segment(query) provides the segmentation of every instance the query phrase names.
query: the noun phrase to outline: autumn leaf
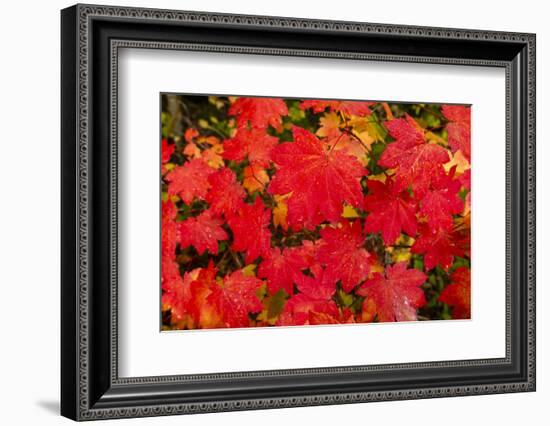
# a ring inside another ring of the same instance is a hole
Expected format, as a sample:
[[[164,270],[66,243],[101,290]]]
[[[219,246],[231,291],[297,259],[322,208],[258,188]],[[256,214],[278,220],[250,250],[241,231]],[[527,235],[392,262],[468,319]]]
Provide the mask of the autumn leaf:
[[[448,137],[448,141],[453,153],[459,150],[463,153],[465,157],[469,160],[471,155],[470,145],[471,123],[470,106],[448,105],[443,105],[440,110],[449,122],[446,126]]]
[[[198,146],[195,143],[191,142],[186,144],[184,149],[183,151],[184,155],[190,158],[201,158],[202,156],[202,152]]]
[[[440,301],[449,305],[452,307],[452,315],[454,319],[470,319],[471,315],[471,301],[470,270],[464,267],[458,267],[451,275],[451,284],[450,284],[444,288],[439,298]]]
[[[294,284],[299,276],[302,275],[301,270],[309,266],[301,256],[297,256],[292,248],[286,248],[283,250],[276,248],[272,248],[260,264],[258,271],[258,277],[267,279],[267,287],[270,294],[274,294],[281,289],[284,289],[287,294],[292,295],[294,292]]]
[[[321,238],[323,243],[319,249],[318,258],[320,262],[326,265],[324,278],[330,282],[335,283],[341,279],[343,291],[349,292],[362,281],[367,278],[369,271],[369,254],[363,247],[365,238],[362,232],[362,226],[360,221],[357,220],[352,222],[343,221],[338,228],[328,226],[320,230]]]
[[[177,195],[187,204],[191,203],[194,198],[204,199],[210,186],[207,178],[216,170],[208,166],[208,164],[201,159],[193,159],[176,168],[166,175],[165,179],[168,183],[168,195]]]
[[[358,136],[353,137],[346,133],[342,133],[336,137],[330,137],[323,140],[326,151],[337,150],[355,157],[360,161],[363,166],[367,166],[368,162],[367,152],[369,145],[365,144]]]
[[[427,276],[422,272],[416,269],[407,269],[407,262],[401,262],[394,265],[389,265],[386,267],[385,274],[375,273],[373,278],[366,281],[357,292],[358,295],[373,299],[376,306],[376,311],[380,322],[405,321],[412,321],[417,320],[417,309],[426,303],[424,293],[420,287],[426,280]]]
[[[236,214],[229,217],[228,222],[234,236],[233,249],[237,251],[242,251],[246,252],[246,263],[250,262],[261,256],[269,255],[271,233],[268,227],[271,219],[271,211],[265,208],[261,198],[257,197],[253,205],[242,203]]]
[[[275,195],[274,198],[276,205],[273,209],[273,223],[275,227],[280,226],[283,230],[287,231],[288,229],[287,215],[288,211],[288,207],[286,201],[288,197],[287,195]]]
[[[339,314],[338,309],[334,301],[330,300],[316,299],[304,294],[297,294],[288,299],[276,325],[285,326],[304,325],[309,323],[310,313],[313,312],[325,314],[335,317]]]
[[[224,151],[224,147],[220,144],[215,144],[210,147],[204,150],[201,155],[203,159],[209,166],[213,168],[218,169],[224,166],[224,161],[222,155]]]
[[[247,191],[248,193],[252,193],[256,191],[263,191],[270,180],[269,176],[263,166],[259,163],[252,163],[244,168],[243,173],[243,186]]]
[[[441,229],[451,230],[453,225],[453,215],[461,213],[464,208],[464,203],[458,194],[461,187],[460,181],[454,178],[454,168],[450,175],[442,173],[432,181],[432,189],[428,191],[420,203],[420,213],[427,217],[430,228],[434,230]]]
[[[395,169],[395,181],[401,191],[411,186],[417,198],[424,195],[434,177],[437,176],[443,164],[450,160],[448,151],[439,145],[427,143],[424,139],[422,132],[418,128],[413,119],[407,115],[407,119],[394,119],[386,124],[391,136],[395,138],[394,142],[388,144],[378,162],[380,166]]]
[[[314,299],[323,300],[330,300],[336,291],[336,281],[328,274],[326,269],[319,268],[314,272],[313,276],[298,274],[296,277],[296,282],[299,292]]]
[[[216,280],[217,271],[212,261],[207,268],[199,268],[199,272],[196,278],[190,284],[190,288],[191,298],[189,302],[189,312],[195,323],[195,328],[218,328],[226,326],[224,322],[217,306],[209,300],[209,299],[217,285]]]
[[[235,161],[242,161],[247,158],[251,162],[258,163],[267,168],[271,159],[271,150],[278,144],[279,139],[266,133],[265,129],[253,127],[254,128],[240,128],[233,138],[225,140],[223,144],[223,158]]]
[[[232,104],[229,110],[229,114],[237,117],[237,123],[240,128],[249,126],[253,128],[261,129],[265,129],[270,125],[276,129],[280,129],[282,122],[281,117],[288,115],[288,109],[284,101],[279,98],[254,98],[240,97]]]
[[[381,232],[382,237],[386,245],[392,245],[403,231],[414,238],[417,231],[416,204],[407,191],[400,191],[397,185],[392,181],[388,179],[385,183],[374,180],[368,180],[367,185],[369,192],[364,201],[364,208],[369,214],[365,222],[365,231],[371,233]]]
[[[221,282],[219,281],[211,287],[211,294],[207,297],[208,302],[213,304],[217,309],[227,327],[245,327],[249,326],[249,313],[256,313],[262,311],[262,305],[257,295],[257,291],[263,283],[261,280],[255,277],[245,275],[241,270],[237,270],[224,278]]]
[[[316,135],[320,137],[336,138],[342,134],[340,129],[341,121],[340,116],[335,112],[330,112],[325,114],[319,119],[320,125],[319,129],[316,131]]]
[[[203,254],[207,250],[212,254],[217,254],[218,250],[218,241],[228,240],[228,235],[221,226],[223,222],[219,219],[215,218],[210,210],[206,210],[196,217],[189,218],[184,221],[179,223],[180,245],[184,248],[193,245],[199,254]]]
[[[210,210],[215,214],[219,216],[226,215],[235,215],[239,207],[246,194],[242,187],[237,182],[235,174],[228,168],[223,168],[208,177],[208,182],[210,186],[205,198],[210,205]]]
[[[272,157],[278,168],[268,188],[269,193],[281,195],[292,193],[287,201],[289,225],[295,229],[303,227],[310,229],[324,220],[339,221],[344,202],[356,208],[360,205],[362,198],[360,179],[366,172],[356,158],[340,151],[324,149],[322,143],[316,136],[304,129],[294,126],[293,130],[294,142],[286,142],[279,145],[272,151]]]
[[[184,139],[189,143],[193,143],[196,137],[197,138],[199,136],[199,132],[197,129],[193,128],[189,127],[191,128],[187,128],[184,134]]]
[[[184,319],[185,315],[189,314],[189,304],[191,300],[191,283],[197,279],[201,268],[198,268],[184,274],[183,280],[179,272],[179,268],[177,263],[168,259],[163,259],[162,269],[163,273],[162,287],[163,291],[162,298],[162,304],[170,307],[172,320],[179,321]]]
[[[462,256],[467,253],[467,249],[461,240],[457,238],[457,234],[444,228],[432,229],[426,225],[422,225],[419,231],[420,235],[411,248],[412,253],[424,254],[424,264],[427,271],[439,265],[444,269],[448,270],[452,264],[454,256]]]

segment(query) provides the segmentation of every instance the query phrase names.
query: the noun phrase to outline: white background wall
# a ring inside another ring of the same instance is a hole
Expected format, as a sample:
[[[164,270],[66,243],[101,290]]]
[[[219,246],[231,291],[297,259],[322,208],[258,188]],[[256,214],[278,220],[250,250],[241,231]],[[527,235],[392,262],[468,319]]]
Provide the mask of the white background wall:
[[[3,2],[0,17],[0,184],[2,199],[0,209],[0,423],[7,425],[28,424],[33,425],[68,424],[69,421],[58,416],[59,392],[59,181],[59,9],[71,5],[68,1],[17,1]],[[549,343],[550,327],[548,280],[549,228],[544,219],[549,216],[550,201],[545,186],[550,185],[548,131],[545,118],[550,114],[548,83],[550,72],[550,29],[544,0],[450,2],[427,0],[358,1],[280,0],[267,2],[248,0],[152,0],[114,1],[103,0],[105,4],[333,19],[420,25],[533,32],[537,33],[538,163],[538,374],[538,389],[536,393],[426,400],[202,415],[196,416],[110,421],[103,424],[265,425],[297,424],[314,421],[317,425],[331,425],[349,422],[361,424],[415,424],[470,425],[488,421],[495,425],[542,424],[547,422],[550,393]]]

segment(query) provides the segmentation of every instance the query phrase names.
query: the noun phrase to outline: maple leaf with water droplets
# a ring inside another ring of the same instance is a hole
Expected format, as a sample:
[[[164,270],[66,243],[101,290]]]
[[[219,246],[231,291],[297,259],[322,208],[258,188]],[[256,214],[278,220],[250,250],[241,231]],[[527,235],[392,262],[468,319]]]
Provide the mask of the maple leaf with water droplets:
[[[177,195],[187,204],[191,203],[195,197],[199,199],[204,199],[210,186],[207,178],[216,170],[208,166],[208,164],[201,159],[193,159],[180,166],[179,166],[166,175],[165,179],[168,183],[168,195]]]
[[[323,243],[319,249],[318,258],[320,262],[326,265],[325,273],[322,278],[334,284],[341,279],[343,291],[349,292],[369,275],[369,253],[362,247],[366,238],[362,235],[362,226],[359,220],[352,222],[347,221],[342,222],[339,227],[334,228],[330,226],[323,228],[320,232]]]
[[[217,254],[218,250],[218,241],[228,240],[228,235],[221,226],[223,222],[213,216],[211,210],[206,210],[196,217],[189,218],[179,224],[180,244],[183,248],[193,245],[199,254],[203,254],[207,249],[212,254]]]
[[[448,151],[436,144],[427,143],[422,132],[408,115],[405,119],[395,119],[386,123],[389,132],[396,140],[388,144],[377,164],[383,167],[396,169],[395,175],[396,183],[401,191],[411,186],[416,197],[422,197],[429,187],[432,180],[450,159]]]
[[[262,304],[257,295],[258,289],[262,286],[263,282],[259,279],[253,276],[245,275],[242,270],[237,270],[223,279],[223,282],[218,282],[211,287],[211,293],[208,297],[208,301],[213,304],[221,315],[226,326],[229,327],[246,327],[250,325],[249,317],[249,313],[256,313],[262,311]]]
[[[267,286],[270,294],[274,294],[282,288],[291,296],[294,292],[294,284],[300,275],[302,275],[301,270],[306,268],[308,265],[304,258],[296,254],[296,248],[286,248],[282,251],[278,248],[272,248],[260,264],[258,271],[258,277],[267,279]]]
[[[280,129],[282,122],[282,116],[288,115],[288,109],[284,101],[279,98],[256,98],[240,97],[232,104],[229,110],[229,114],[237,117],[237,124],[240,128],[248,126],[259,129],[265,129],[270,125],[276,129]]]
[[[371,180],[367,181],[369,192],[364,201],[364,207],[366,211],[370,212],[365,222],[365,231],[372,233],[381,232],[383,238],[386,245],[392,245],[403,231],[414,238],[417,231],[416,204],[407,191],[400,191],[393,181],[388,179],[385,183],[379,181]]]
[[[305,274],[299,274],[296,278],[296,282],[299,292],[314,299],[321,300],[330,300],[336,291],[336,281],[328,274],[326,269],[320,268],[313,268],[313,277]]]
[[[269,252],[270,246],[271,233],[268,226],[271,218],[271,210],[265,209],[261,198],[257,197],[253,205],[242,203],[236,214],[228,218],[228,223],[234,235],[233,249],[237,251],[246,251],[246,262],[248,263],[254,260],[259,256],[267,256]]]
[[[458,267],[451,275],[451,284],[450,284],[444,288],[439,298],[440,301],[449,305],[452,307],[452,317],[455,319],[469,319],[471,316],[471,300],[470,269],[463,267]]]
[[[462,212],[464,208],[464,203],[458,194],[461,187],[460,181],[454,178],[454,167],[449,175],[442,173],[432,182],[432,189],[428,191],[420,203],[420,213],[427,217],[430,228],[436,230],[441,228],[451,230],[453,225],[453,214],[458,214]]]
[[[199,275],[200,268],[185,273],[182,280],[179,272],[179,268],[176,262],[173,262],[167,259],[163,259],[162,266],[162,288],[163,292],[162,297],[162,303],[170,307],[172,319],[177,321],[182,320],[189,311],[189,305],[191,298],[191,284]]]
[[[215,214],[220,216],[225,214],[226,216],[235,214],[246,194],[242,187],[237,182],[235,174],[228,168],[223,168],[208,177],[210,188],[205,198],[210,205],[210,210]]]
[[[302,226],[311,229],[324,220],[336,222],[340,218],[344,202],[356,208],[360,205],[362,198],[360,179],[367,172],[355,157],[337,150],[326,150],[321,142],[315,135],[304,129],[294,126],[293,130],[294,142],[285,142],[274,148],[272,152],[272,159],[277,164],[278,168],[268,188],[269,193],[282,195],[292,193],[287,200],[288,212],[288,223],[294,229],[298,229]]]
[[[466,254],[468,249],[457,233],[442,228],[436,229],[430,229],[428,225],[423,224],[419,231],[420,235],[411,248],[412,253],[424,254],[424,261],[425,269],[429,270],[439,265],[447,271],[452,264],[454,256],[462,256]]]
[[[448,142],[452,152],[455,152],[460,149],[467,159],[470,159],[471,151],[470,141],[471,135],[471,119],[470,106],[443,105],[440,110],[449,122],[446,126],[448,137]]]
[[[240,128],[233,138],[225,140],[223,144],[224,149],[223,156],[226,160],[242,161],[247,158],[251,162],[259,163],[265,167],[268,166],[271,159],[271,150],[278,144],[279,139],[266,133],[265,129],[254,128]]]
[[[358,295],[373,299],[380,322],[407,321],[417,320],[417,309],[426,303],[424,293],[420,287],[426,280],[427,276],[422,272],[416,269],[407,269],[407,262],[401,262],[394,265],[388,265],[385,270],[385,274],[375,273],[373,278],[368,280],[361,286],[357,292]]]

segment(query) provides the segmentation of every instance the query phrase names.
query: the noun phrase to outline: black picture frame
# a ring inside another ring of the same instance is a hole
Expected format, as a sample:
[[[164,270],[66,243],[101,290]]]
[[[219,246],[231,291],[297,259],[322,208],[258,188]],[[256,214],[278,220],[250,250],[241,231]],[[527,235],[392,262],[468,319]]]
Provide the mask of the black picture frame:
[[[535,34],[359,23],[86,5],[76,5],[61,11],[62,184],[61,381],[61,414],[75,420],[83,420],[286,407],[528,391],[535,391]],[[322,57],[498,67],[506,69],[506,230],[506,354],[505,358],[368,366],[329,366],[325,368],[180,376],[119,378],[117,366],[117,155],[116,136],[117,52],[120,47],[171,49]]]

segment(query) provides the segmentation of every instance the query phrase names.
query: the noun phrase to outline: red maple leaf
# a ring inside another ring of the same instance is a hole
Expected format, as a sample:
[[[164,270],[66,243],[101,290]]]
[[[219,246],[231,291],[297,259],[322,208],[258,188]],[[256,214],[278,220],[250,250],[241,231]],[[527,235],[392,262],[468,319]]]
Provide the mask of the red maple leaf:
[[[432,181],[432,187],[426,194],[420,203],[420,213],[426,216],[431,229],[444,229],[451,230],[453,225],[453,215],[461,213],[464,208],[464,203],[458,194],[461,187],[460,181],[454,178],[454,167],[449,175],[442,173]]]
[[[470,270],[465,267],[459,267],[451,274],[451,284],[450,284],[444,288],[439,298],[440,301],[449,305],[452,307],[452,317],[455,319],[469,319],[471,316],[471,301]]]
[[[172,201],[169,200],[162,203],[161,237],[161,244],[162,256],[171,258],[175,257],[176,246],[179,241],[179,234],[175,220],[177,213],[176,207]]]
[[[365,231],[371,233],[381,232],[383,238],[386,245],[392,245],[403,231],[414,238],[417,231],[416,206],[415,202],[407,191],[400,191],[393,181],[388,179],[385,183],[378,181],[371,180],[367,181],[369,192],[364,201],[364,207],[369,213],[365,222]]]
[[[407,262],[401,262],[394,265],[388,265],[385,270],[385,274],[375,273],[373,278],[366,281],[357,292],[358,295],[370,298],[372,298],[376,306],[379,322],[408,321],[417,320],[417,309],[426,303],[424,293],[420,287],[426,280],[427,276],[422,272],[416,269],[407,269]]]
[[[237,123],[238,127],[246,127],[249,125],[254,128],[265,129],[270,125],[278,130],[282,124],[282,116],[288,115],[288,110],[284,101],[279,98],[256,98],[240,97],[231,106],[228,113],[237,117]]]
[[[250,325],[249,317],[249,313],[256,313],[262,311],[262,304],[257,295],[258,289],[262,286],[263,282],[259,279],[253,276],[248,276],[244,274],[242,270],[237,270],[223,279],[223,282],[218,282],[211,286],[211,294],[207,297],[208,302],[213,304],[217,309],[227,327],[246,327]]]
[[[228,168],[223,168],[208,177],[210,188],[205,198],[210,205],[210,210],[215,214],[219,216],[223,215],[228,216],[235,214],[246,194],[244,190],[237,181],[234,173]]]
[[[370,108],[376,102],[352,101],[317,100],[307,100],[300,103],[300,108],[305,110],[306,109],[311,108],[313,112],[318,113],[325,111],[328,107],[332,111],[337,112],[341,112],[347,115],[365,116],[373,114]]]
[[[198,274],[200,268],[185,273],[183,279],[180,275],[177,263],[168,259],[163,258],[162,265],[162,303],[170,307],[172,319],[179,320],[183,319],[185,315],[189,313],[188,309],[191,296],[191,290],[190,286]]]
[[[336,291],[336,281],[327,274],[327,270],[322,268],[314,268],[313,272],[313,277],[305,274],[299,274],[296,278],[296,282],[299,292],[313,299],[320,300],[330,300]]]
[[[162,141],[162,146],[161,150],[162,154],[162,164],[164,164],[168,162],[174,152],[175,148],[175,144],[168,144],[167,139],[163,138]]]
[[[250,162],[258,163],[267,168],[271,159],[271,151],[279,142],[278,138],[268,134],[265,129],[253,127],[254,128],[240,128],[233,138],[225,140],[223,144],[224,149],[223,156],[226,160],[243,161],[246,157]]]
[[[206,162],[201,159],[194,159],[176,168],[166,175],[165,179],[168,183],[168,195],[177,195],[187,204],[191,203],[195,197],[203,200],[209,188],[208,176],[215,172],[215,169],[211,168]]]
[[[304,294],[296,294],[289,299],[286,303],[283,311],[279,317],[276,325],[285,326],[304,325],[309,323],[310,313],[313,312],[325,314],[335,317],[339,315],[338,309],[334,301],[330,300],[316,299]]]
[[[294,284],[300,275],[304,275],[300,272],[309,265],[303,257],[297,255],[294,248],[286,248],[282,251],[277,248],[272,248],[267,255],[259,265],[258,274],[259,278],[267,278],[267,286],[270,294],[274,294],[282,288],[291,296],[294,292]]]
[[[271,210],[265,209],[261,198],[257,197],[253,205],[242,203],[236,214],[228,218],[228,223],[234,235],[233,249],[237,251],[246,251],[246,262],[248,263],[254,260],[259,256],[266,256],[269,254],[270,246],[271,233],[268,227],[271,219]]]
[[[469,241],[469,238],[464,239],[458,234],[452,231],[449,231],[443,228],[433,229],[423,223],[419,231],[420,235],[411,248],[412,253],[424,254],[424,261],[425,269],[429,270],[439,265],[447,271],[452,264],[454,256],[462,256],[466,254],[468,249],[465,245],[465,241]]]
[[[415,124],[413,119],[408,116],[406,119],[395,119],[386,123],[391,136],[395,138],[394,142],[388,144],[378,162],[380,166],[396,169],[395,175],[396,183],[401,191],[411,185],[416,197],[422,197],[425,193],[434,177],[440,172],[443,164],[448,162],[450,158],[448,151],[438,145],[426,142],[421,130]]]
[[[469,161],[471,154],[471,147],[470,143],[471,133],[471,119],[470,106],[443,105],[440,110],[449,122],[446,126],[448,137],[448,142],[453,153],[460,149],[465,156]]]
[[[274,148],[272,152],[272,159],[279,166],[269,186],[268,191],[273,194],[286,194],[292,192],[288,200],[288,222],[295,230],[302,226],[311,230],[325,219],[336,222],[340,218],[344,202],[354,207],[358,207],[362,199],[360,180],[366,171],[357,159],[341,151],[324,149],[323,144],[315,135],[304,129],[294,126],[293,130],[294,142],[283,143]]]
[[[219,219],[215,218],[210,210],[206,210],[197,216],[189,218],[179,224],[180,244],[182,248],[193,246],[199,255],[204,253],[207,249],[212,254],[218,254],[218,241],[228,240],[228,235],[221,226],[223,222]]]
[[[322,240],[325,243],[319,248],[318,258],[320,262],[326,265],[323,279],[334,284],[341,279],[342,287],[345,292],[350,292],[353,288],[367,277],[370,269],[368,260],[370,255],[363,247],[365,238],[362,232],[362,226],[359,220],[352,222],[346,221],[342,222],[339,227],[335,228],[330,226],[323,228],[320,232]]]

